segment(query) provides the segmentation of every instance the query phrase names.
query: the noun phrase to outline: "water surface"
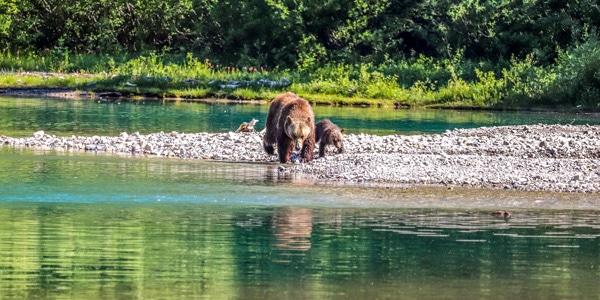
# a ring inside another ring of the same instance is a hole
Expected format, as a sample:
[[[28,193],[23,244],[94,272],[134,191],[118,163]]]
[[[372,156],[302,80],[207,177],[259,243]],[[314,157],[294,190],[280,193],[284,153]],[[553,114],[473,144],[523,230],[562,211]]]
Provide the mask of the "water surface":
[[[125,203],[96,204],[11,203],[0,205],[0,215],[3,220],[0,248],[0,288],[6,298],[83,299],[282,299],[325,299],[329,298],[390,299],[586,299],[595,298],[600,293],[598,263],[600,227],[597,212],[523,211],[509,221],[494,219],[482,212],[464,211],[390,209],[346,209],[315,207],[228,206],[190,203],[136,205]]]
[[[262,131],[268,111],[268,105],[212,103],[173,101],[117,101],[67,100],[48,98],[22,98],[0,97],[0,134],[16,137],[25,137],[38,130],[61,136],[80,135],[117,135],[121,132],[139,132],[143,134],[158,132],[222,132],[235,131],[242,122],[247,122],[254,118],[259,120],[255,128]],[[315,106],[313,108],[317,120],[328,118],[350,133],[397,134],[437,133],[458,128],[472,128],[486,126],[534,124],[600,124],[600,117],[595,114],[578,114],[535,112],[493,112],[442,110],[408,110],[404,109]]]
[[[0,289],[7,298],[81,299],[144,299],[241,298],[245,299],[404,298],[458,299],[479,298],[550,298],[571,299],[594,298],[599,294],[600,236],[599,200],[595,196],[492,191],[429,189],[425,190],[399,186],[375,187],[317,185],[301,178],[279,177],[274,165],[234,164],[166,159],[20,150],[0,147],[0,219]],[[512,210],[511,219],[495,218],[488,213],[498,208]]]
[[[0,290],[3,298],[14,299],[347,299],[588,299],[600,296],[600,270],[600,198],[595,195],[433,187],[425,189],[396,185],[339,185],[320,183],[276,171],[279,164],[227,163],[121,155],[17,149],[0,145]],[[0,134],[25,137],[40,129],[56,135],[115,135],[120,132],[197,131],[220,132],[234,130],[243,121],[266,118],[266,107],[250,105],[138,102],[109,103],[0,97]],[[594,115],[481,113],[476,112],[377,110],[353,108],[315,107],[317,118],[328,117],[355,132],[394,133],[439,132],[446,129],[496,125],[543,123],[594,123]],[[511,219],[495,218],[489,212],[500,209],[512,211]]]

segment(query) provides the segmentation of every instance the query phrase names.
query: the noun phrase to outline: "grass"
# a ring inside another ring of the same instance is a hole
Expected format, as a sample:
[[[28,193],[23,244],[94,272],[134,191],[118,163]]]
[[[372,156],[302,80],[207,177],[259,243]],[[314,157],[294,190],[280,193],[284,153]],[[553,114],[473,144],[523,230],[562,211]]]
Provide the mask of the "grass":
[[[574,108],[592,111],[600,110],[599,98],[600,91],[594,78],[600,69],[597,58],[589,59],[599,53],[593,44],[570,53],[564,53],[555,66],[538,66],[532,55],[523,60],[513,59],[502,68],[455,59],[446,61],[434,61],[430,58],[420,57],[378,66],[366,64],[353,66],[343,65],[329,65],[313,70],[292,71],[288,70],[267,70],[261,67],[248,66],[244,67],[222,66],[215,64],[208,59],[200,60],[190,54],[182,58],[154,53],[136,57],[118,57],[83,55],[70,55],[66,50],[57,55],[42,56],[31,54],[0,52],[0,88],[67,88],[95,92],[117,91],[132,97],[177,98],[191,99],[222,98],[240,100],[268,100],[285,91],[295,92],[317,105],[401,107],[421,107],[487,109],[518,109],[536,107]],[[566,81],[565,74],[581,82],[582,75],[589,86],[583,86]],[[561,89],[559,85],[573,87],[573,91]],[[579,95],[581,90],[585,91],[585,96]],[[557,99],[556,94],[562,95],[562,99]]]

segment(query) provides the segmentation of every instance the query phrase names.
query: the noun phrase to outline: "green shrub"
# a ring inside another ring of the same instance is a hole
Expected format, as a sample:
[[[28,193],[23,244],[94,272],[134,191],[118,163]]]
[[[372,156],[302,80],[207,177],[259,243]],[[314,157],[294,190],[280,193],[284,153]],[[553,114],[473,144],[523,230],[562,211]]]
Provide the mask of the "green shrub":
[[[595,38],[582,44],[571,51],[562,51],[559,56],[558,61],[554,69],[556,75],[556,79],[552,84],[547,93],[542,98],[547,102],[555,105],[566,106],[578,106],[593,109],[600,109],[600,42]]]

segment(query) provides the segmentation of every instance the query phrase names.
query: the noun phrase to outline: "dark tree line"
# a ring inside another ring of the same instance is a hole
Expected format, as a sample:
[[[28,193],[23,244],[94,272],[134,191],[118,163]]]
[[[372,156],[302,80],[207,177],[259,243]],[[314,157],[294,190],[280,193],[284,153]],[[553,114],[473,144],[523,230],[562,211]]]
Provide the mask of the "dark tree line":
[[[468,59],[495,62],[534,53],[541,63],[552,63],[560,49],[567,49],[596,34],[600,23],[600,6],[597,0],[566,1],[562,0],[461,0],[247,0],[243,1],[217,0],[0,0],[0,47],[14,51],[42,51],[56,47],[62,47],[73,52],[107,54],[140,53],[146,51],[192,52],[224,63],[305,68],[332,62],[348,63],[369,62],[377,64],[417,54],[438,58],[450,58],[459,51]]]

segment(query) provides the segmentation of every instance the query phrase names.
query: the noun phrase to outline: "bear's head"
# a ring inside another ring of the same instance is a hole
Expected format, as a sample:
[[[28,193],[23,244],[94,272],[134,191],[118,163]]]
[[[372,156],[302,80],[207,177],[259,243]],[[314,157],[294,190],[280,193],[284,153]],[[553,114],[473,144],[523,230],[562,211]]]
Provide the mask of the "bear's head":
[[[330,143],[334,145],[337,149],[338,148],[340,153],[342,153],[344,151],[343,142],[343,137],[345,130],[343,129],[339,130],[333,130],[331,135],[330,138],[331,138]]]
[[[291,138],[294,142],[294,147],[295,151],[299,151],[302,149],[304,142],[311,134],[313,129],[310,125],[312,121],[311,117],[300,119],[295,119],[290,116],[288,116],[285,123],[285,132],[287,136]]]

